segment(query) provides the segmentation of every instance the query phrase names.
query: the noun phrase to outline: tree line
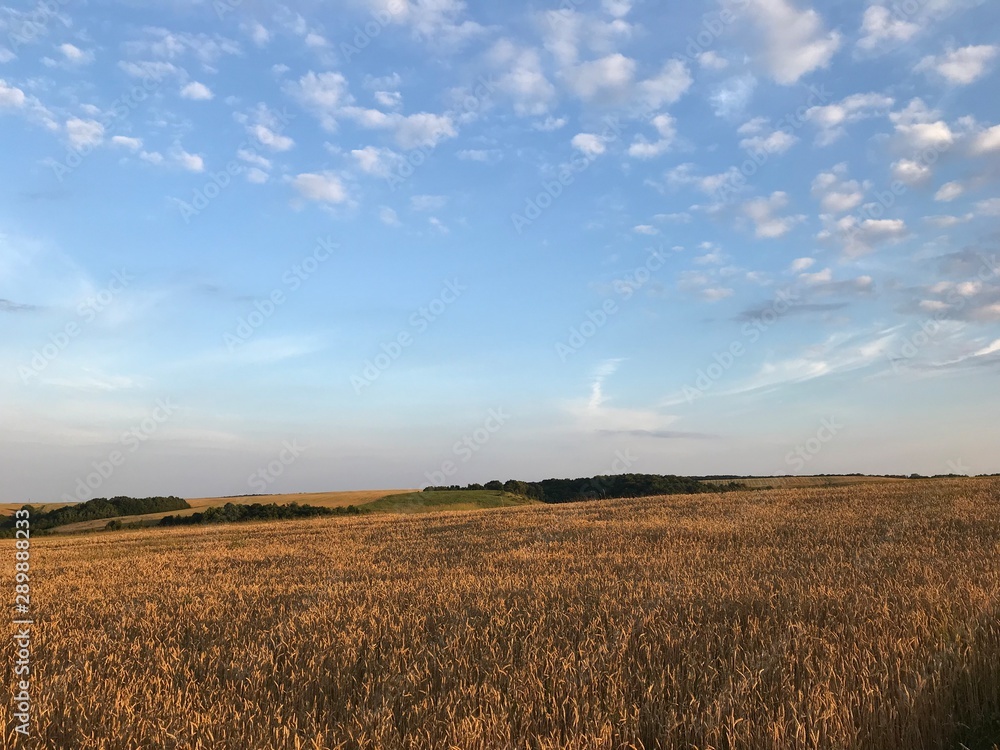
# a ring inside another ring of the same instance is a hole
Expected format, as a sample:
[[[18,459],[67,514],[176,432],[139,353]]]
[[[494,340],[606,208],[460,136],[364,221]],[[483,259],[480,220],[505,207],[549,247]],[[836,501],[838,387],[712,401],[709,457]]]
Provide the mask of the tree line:
[[[688,494],[746,489],[745,484],[734,481],[719,485],[705,485],[696,478],[673,475],[639,474],[620,474],[571,479],[547,479],[536,482],[509,480],[505,482],[493,480],[484,484],[472,483],[463,487],[458,485],[425,487],[423,491],[460,490],[496,490],[524,496],[543,502],[553,504],[593,499],[637,497],[672,494]]]
[[[283,504],[270,503],[238,504],[229,502],[222,506],[214,506],[193,514],[181,516],[169,515],[162,518],[159,522],[158,526],[170,526],[242,522],[247,521],[304,518],[320,516],[333,516],[356,515],[361,512],[355,505],[343,507],[330,507],[303,505],[297,503]],[[108,528],[116,528],[110,524]]]
[[[59,526],[86,521],[186,509],[191,507],[184,499],[173,496],[163,496],[140,498],[117,496],[110,498],[96,498],[82,503],[70,505],[46,511],[27,505],[23,506],[30,514],[30,528],[33,533],[43,532]],[[14,533],[14,515],[0,519],[0,536],[9,537]]]

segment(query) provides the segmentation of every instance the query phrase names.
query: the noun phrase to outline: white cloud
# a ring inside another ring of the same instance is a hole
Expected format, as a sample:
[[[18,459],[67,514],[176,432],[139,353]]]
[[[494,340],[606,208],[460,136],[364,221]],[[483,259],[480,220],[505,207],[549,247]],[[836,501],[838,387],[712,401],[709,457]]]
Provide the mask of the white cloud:
[[[818,145],[824,146],[833,143],[846,133],[845,125],[870,117],[885,113],[895,103],[892,98],[876,93],[850,95],[838,103],[813,107],[806,111],[805,117],[819,129],[816,140]]]
[[[990,45],[972,45],[949,51],[937,56],[926,56],[916,65],[915,70],[934,73],[951,83],[959,85],[968,85],[982,76],[986,71],[988,66],[998,54],[998,47]]]
[[[659,134],[659,139],[654,142],[649,142],[642,136],[637,137],[627,150],[630,156],[643,159],[652,158],[664,154],[672,145],[676,139],[675,119],[669,115],[661,114],[654,117],[651,122]]]
[[[0,64],[9,62],[17,57],[12,51],[5,47],[0,46]]]
[[[633,232],[640,234],[647,235],[655,235],[659,233],[659,231],[656,227],[649,225],[637,225],[633,227]]]
[[[84,65],[93,61],[94,57],[92,52],[82,50],[74,45],[69,43],[60,44],[58,48],[67,62],[73,65]]]
[[[402,104],[402,96],[400,92],[396,91],[376,91],[373,95],[376,101],[379,105],[388,109],[394,109],[399,108]]]
[[[972,220],[974,216],[971,212],[962,216],[944,215],[927,216],[923,219],[936,227],[944,229],[952,227]]]
[[[120,61],[117,66],[131,78],[147,78],[158,81],[171,77],[182,77],[183,71],[172,63],[161,61]]]
[[[977,134],[973,139],[971,145],[970,150],[973,155],[981,155],[1000,151],[1000,125],[996,125]]]
[[[447,196],[439,195],[422,194],[412,196],[410,200],[411,209],[418,211],[434,211],[444,208],[448,201]]]
[[[724,186],[734,184],[734,180],[738,178],[741,172],[735,167],[731,167],[725,172],[710,175],[700,176],[694,174],[695,164],[687,162],[670,169],[666,174],[667,184],[673,186],[692,185],[701,192],[710,195],[717,193]]]
[[[270,170],[272,166],[270,160],[262,156],[252,149],[239,149],[237,152],[237,157],[263,170]]]
[[[201,101],[211,100],[214,95],[207,85],[193,81],[183,87],[180,92],[181,97],[192,100]]]
[[[405,149],[412,149],[422,147],[434,147],[442,140],[458,135],[452,120],[449,116],[423,112],[395,119],[395,137],[398,144]]]
[[[519,47],[509,40],[501,39],[494,45],[489,56],[494,65],[503,70],[497,82],[498,88],[511,97],[514,103],[515,112],[521,116],[539,116],[547,114],[556,98],[556,88],[545,76],[538,52],[533,49]]]
[[[264,171],[257,167],[250,167],[245,174],[245,179],[249,182],[255,184],[265,184],[269,179],[269,175]]]
[[[348,91],[346,78],[342,74],[335,72],[316,73],[310,70],[296,82],[287,84],[286,90],[319,118],[324,129],[333,132],[336,128],[336,114],[340,107],[353,101]]]
[[[599,59],[583,63],[567,70],[565,76],[569,88],[580,98],[586,101],[594,100],[603,101],[620,101],[625,98],[632,84],[636,68],[635,61],[619,53],[614,53]]]
[[[498,149],[465,149],[457,152],[458,158],[467,161],[473,161],[488,164],[495,164],[502,160],[503,156],[503,152]]]
[[[237,55],[241,53],[240,45],[235,41],[219,35],[212,35],[201,33],[174,32],[161,27],[143,27],[144,38],[125,43],[125,50],[132,56],[149,55],[156,58],[172,60],[181,58],[190,54],[207,67],[213,65],[222,55]]]
[[[800,10],[789,0],[747,0],[745,16],[761,35],[757,58],[778,84],[791,85],[810,72],[828,66],[841,41],[839,33],[826,31],[821,16],[814,9]]]
[[[826,215],[822,217],[826,226],[817,236],[820,241],[833,241],[839,243],[846,257],[857,257],[869,254],[875,251],[878,245],[900,241],[909,235],[909,231],[904,221],[897,219],[865,219],[860,221],[853,215],[845,216],[837,219],[832,216]]]
[[[392,208],[384,206],[380,208],[379,215],[379,220],[384,224],[391,226],[399,226],[400,222],[396,211]]]
[[[705,301],[714,302],[730,297],[734,294],[734,289],[723,287],[709,287],[701,290],[700,294]]]
[[[801,215],[791,216],[777,216],[776,213],[788,205],[788,197],[786,193],[777,190],[767,198],[758,198],[743,202],[742,211],[755,225],[755,236],[759,238],[777,238],[783,236],[796,224],[804,221],[805,217]]]
[[[702,68],[710,70],[722,70],[728,67],[728,61],[720,56],[712,50],[708,50],[699,54],[696,59],[698,63]]]
[[[989,199],[983,200],[977,202],[975,207],[980,214],[992,216],[1000,216],[1000,198],[993,198]]]
[[[867,183],[863,184],[855,180],[846,180],[847,168],[846,163],[839,163],[830,172],[820,173],[813,181],[811,188],[812,196],[819,200],[823,211],[829,214],[845,213],[859,206],[864,198],[865,191],[871,186]]]
[[[294,145],[294,140],[290,137],[279,134],[270,128],[262,124],[256,124],[249,127],[250,132],[258,142],[274,151],[281,152],[291,149]]]
[[[808,285],[813,285],[830,282],[832,279],[832,271],[830,268],[826,268],[821,271],[813,273],[802,273],[799,275],[799,279]]]
[[[810,257],[802,257],[794,260],[793,261],[789,269],[793,272],[799,273],[806,270],[815,264],[815,259]]]
[[[950,202],[961,196],[965,191],[964,185],[957,181],[951,181],[941,186],[935,194],[934,199],[940,202]]]
[[[889,113],[890,120],[894,123],[897,136],[901,143],[901,147],[909,152],[929,150],[943,151],[949,148],[955,141],[955,135],[948,124],[940,118],[940,112],[928,109],[925,103],[920,98],[914,98],[902,111]]]
[[[602,8],[610,15],[616,18],[623,18],[630,12],[632,5],[631,0],[602,0]]]
[[[677,420],[676,416],[666,414],[656,409],[643,409],[616,407],[609,404],[611,400],[606,392],[606,383],[616,372],[622,359],[606,359],[596,368],[591,379],[589,397],[575,399],[565,404],[565,409],[575,421],[574,429],[578,431],[591,432],[641,434],[683,437],[686,433],[675,433],[667,429]]]
[[[143,143],[141,139],[137,138],[118,135],[111,137],[110,141],[112,145],[124,147],[134,152],[139,151],[142,147]]]
[[[717,87],[708,98],[716,116],[721,118],[730,119],[743,117],[757,84],[757,79],[753,74],[748,73],[729,78]]]
[[[929,166],[918,161],[910,159],[902,159],[895,162],[891,165],[891,171],[893,178],[906,185],[913,186],[925,183],[929,180],[932,175],[932,171]]]
[[[92,147],[102,143],[104,134],[104,126],[96,120],[86,120],[79,118],[70,118],[65,125],[66,132],[70,145],[75,148]]]
[[[473,21],[462,18],[467,4],[462,0],[367,0],[368,4],[374,12],[391,23],[409,26],[414,37],[448,49],[456,48],[485,33],[486,28]]]
[[[204,161],[202,156],[189,153],[179,146],[176,146],[171,155],[175,163],[187,171],[196,172],[200,172],[204,171]]]
[[[367,174],[384,178],[389,176],[394,168],[402,161],[402,157],[391,149],[368,146],[364,148],[352,150],[350,153],[361,170]]]
[[[590,157],[595,157],[604,153],[606,149],[603,139],[597,135],[589,133],[579,133],[572,138],[571,145],[584,154]]]
[[[0,107],[20,108],[24,106],[26,102],[26,96],[22,90],[8,84],[2,79],[0,79]]]
[[[568,8],[543,12],[538,18],[542,28],[544,48],[555,58],[562,75],[578,63],[581,49],[603,56],[613,52],[619,47],[621,42],[630,38],[633,32],[633,27],[621,17],[606,21],[595,16],[581,13]]]
[[[675,103],[692,86],[693,80],[684,61],[673,59],[666,62],[658,75],[642,81],[638,85],[639,93],[643,104],[652,110],[658,110],[664,106]]]
[[[879,5],[872,5],[866,9],[861,26],[861,36],[856,44],[858,48],[868,51],[876,51],[890,43],[907,41],[919,32],[920,26],[904,18],[894,17],[890,8]]]
[[[741,148],[756,153],[779,154],[784,153],[798,142],[798,138],[785,130],[771,128],[769,122],[766,118],[758,117],[747,122],[738,129],[739,134],[748,136],[740,141]]]
[[[259,47],[266,46],[271,37],[269,30],[259,22],[255,22],[245,29],[244,29],[253,42]]]
[[[330,172],[319,173],[301,173],[290,180],[292,185],[303,198],[321,203],[338,204],[345,202],[348,197],[345,187],[338,176]]]
[[[562,117],[558,118],[549,116],[543,121],[534,123],[532,127],[536,130],[544,132],[551,132],[560,129],[566,125],[568,121],[566,118]]]
[[[321,48],[327,46],[327,40],[321,35],[315,32],[308,32],[303,39],[306,46],[315,49]]]

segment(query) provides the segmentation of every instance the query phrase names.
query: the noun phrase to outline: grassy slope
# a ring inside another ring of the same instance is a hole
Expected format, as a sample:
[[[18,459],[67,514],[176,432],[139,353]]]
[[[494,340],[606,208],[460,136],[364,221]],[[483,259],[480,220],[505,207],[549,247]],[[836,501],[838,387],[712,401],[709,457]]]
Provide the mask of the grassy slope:
[[[522,496],[495,490],[459,490],[451,491],[411,492],[403,494],[390,495],[361,506],[363,512],[409,513],[507,507],[532,504],[534,501]]]

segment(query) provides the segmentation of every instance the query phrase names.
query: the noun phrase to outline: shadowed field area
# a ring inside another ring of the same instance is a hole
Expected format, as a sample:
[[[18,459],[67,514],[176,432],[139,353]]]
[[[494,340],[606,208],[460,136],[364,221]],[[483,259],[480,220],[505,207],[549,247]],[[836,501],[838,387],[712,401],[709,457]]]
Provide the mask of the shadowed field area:
[[[361,506],[363,512],[408,513],[497,508],[535,504],[537,502],[525,497],[497,490],[443,490],[439,491],[426,491],[389,495]]]
[[[863,749],[993,747],[999,714],[1000,480],[967,478],[837,488],[746,492],[497,509],[464,513],[356,517],[39,538],[32,550],[32,595],[35,617],[33,712],[39,746],[83,748],[830,748]]]

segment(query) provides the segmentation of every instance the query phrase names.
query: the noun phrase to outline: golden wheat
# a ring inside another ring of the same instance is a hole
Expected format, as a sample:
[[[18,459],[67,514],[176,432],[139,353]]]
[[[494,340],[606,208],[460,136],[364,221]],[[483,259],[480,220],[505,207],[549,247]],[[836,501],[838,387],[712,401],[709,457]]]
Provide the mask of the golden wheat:
[[[994,746],[1000,713],[1000,480],[968,479],[655,498],[406,517],[364,517],[38,538],[32,544],[32,598],[35,605],[33,747],[74,749],[193,748],[567,749],[630,748],[853,748],[873,750]]]

